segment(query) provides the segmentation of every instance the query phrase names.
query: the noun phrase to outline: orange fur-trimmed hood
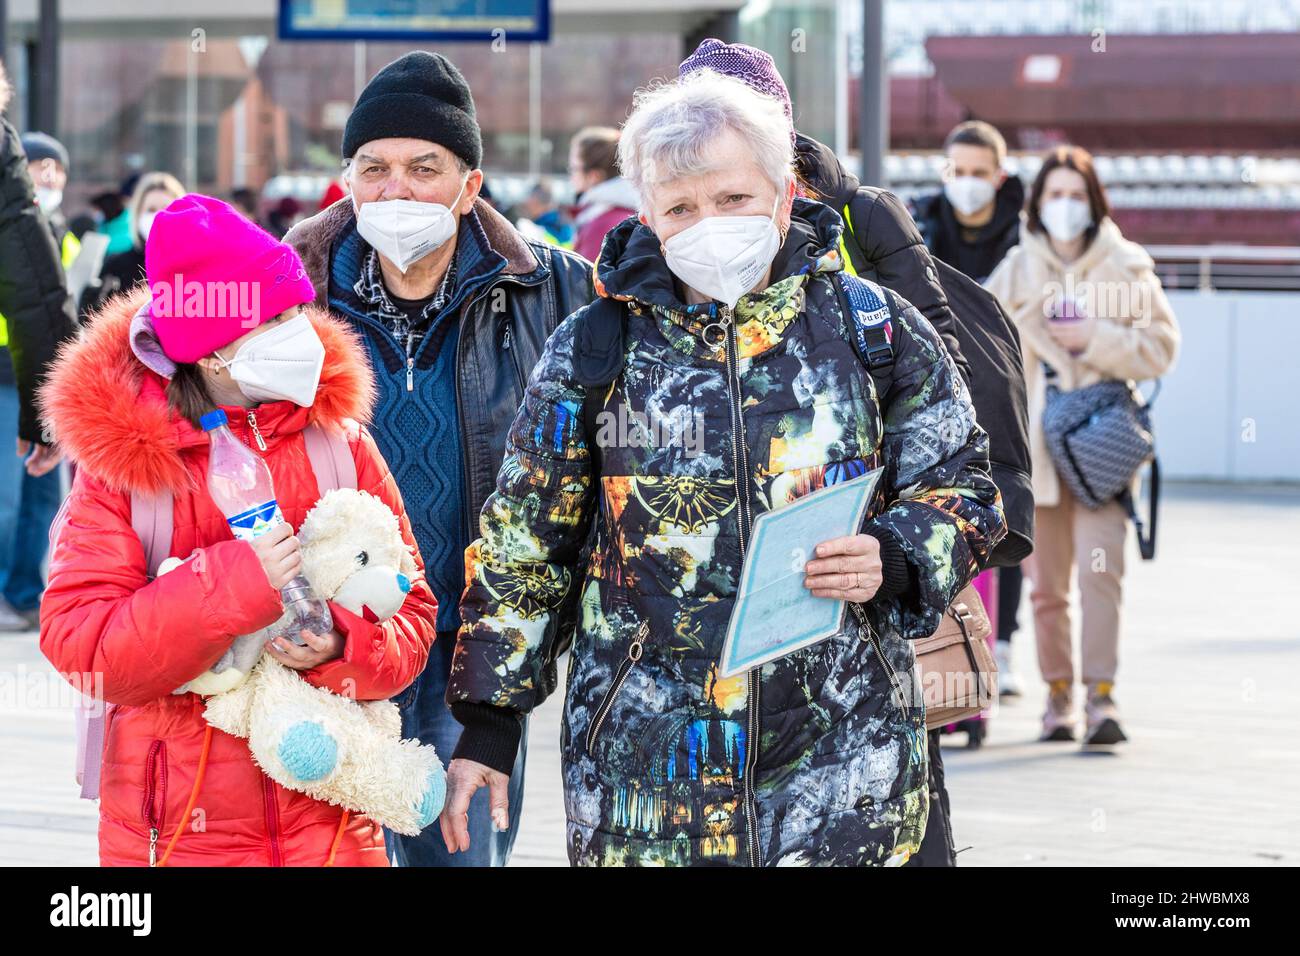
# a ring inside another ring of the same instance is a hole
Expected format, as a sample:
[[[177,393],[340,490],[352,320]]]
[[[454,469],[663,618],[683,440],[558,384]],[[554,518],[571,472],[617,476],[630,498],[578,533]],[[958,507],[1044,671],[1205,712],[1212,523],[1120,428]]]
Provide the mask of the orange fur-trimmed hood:
[[[44,422],[52,429],[54,439],[71,460],[115,492],[150,492],[188,489],[193,483],[182,459],[186,449],[209,442],[205,434],[168,408],[165,379],[142,364],[130,348],[128,333],[132,318],[148,297],[147,288],[113,299],[83,328],[79,337],[62,344],[38,397]],[[270,444],[313,423],[336,429],[347,420],[368,421],[375,398],[374,381],[362,342],[346,325],[320,308],[308,305],[307,312],[326,352],[314,405],[305,409],[286,401],[264,403],[255,409],[260,430]],[[228,409],[233,423],[246,410]]]

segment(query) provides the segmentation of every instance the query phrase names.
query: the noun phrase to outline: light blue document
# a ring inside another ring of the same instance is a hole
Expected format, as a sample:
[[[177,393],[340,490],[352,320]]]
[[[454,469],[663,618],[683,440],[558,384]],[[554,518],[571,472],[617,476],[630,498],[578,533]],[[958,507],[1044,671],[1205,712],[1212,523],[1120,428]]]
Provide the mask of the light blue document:
[[[845,602],[814,596],[804,585],[804,564],[815,557],[815,546],[830,539],[859,533],[882,468],[822,489],[775,510],[762,514],[755,520],[720,664],[720,677],[733,676],[838,633]]]

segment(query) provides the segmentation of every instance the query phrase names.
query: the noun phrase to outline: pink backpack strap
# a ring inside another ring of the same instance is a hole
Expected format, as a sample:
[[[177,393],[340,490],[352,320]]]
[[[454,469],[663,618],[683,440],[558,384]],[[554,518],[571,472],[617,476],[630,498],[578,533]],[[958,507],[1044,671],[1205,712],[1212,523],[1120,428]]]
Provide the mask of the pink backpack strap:
[[[317,482],[319,494],[322,496],[329,491],[341,488],[357,488],[356,464],[350,449],[348,439],[349,431],[331,431],[313,423],[303,430],[305,446]]]
[[[134,491],[131,496],[132,526],[143,546],[149,580],[157,576],[159,566],[170,555],[173,526],[173,496],[169,489],[152,494]]]
[[[173,525],[173,495],[168,489],[157,493],[133,492],[131,496],[131,526],[142,543],[149,580],[157,576],[159,565],[170,555]],[[81,787],[80,797],[84,799],[97,799],[99,795],[100,775],[109,704],[87,698],[83,695],[73,706],[77,742],[76,761],[76,778]]]
[[[80,788],[79,798],[93,800],[99,798],[101,767],[107,720],[113,705],[79,695],[73,707],[76,727],[76,778]]]

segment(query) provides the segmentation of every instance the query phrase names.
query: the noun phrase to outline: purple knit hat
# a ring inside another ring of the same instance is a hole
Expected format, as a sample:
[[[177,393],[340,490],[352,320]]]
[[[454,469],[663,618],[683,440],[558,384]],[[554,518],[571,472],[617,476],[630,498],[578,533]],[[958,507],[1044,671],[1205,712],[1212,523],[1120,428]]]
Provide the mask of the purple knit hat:
[[[708,69],[740,80],[758,93],[772,97],[779,101],[791,126],[791,139],[795,139],[792,106],[787,87],[779,72],[771,55],[764,51],[744,44],[728,44],[713,37],[702,41],[694,52],[679,65],[679,76],[684,77],[698,69]]]

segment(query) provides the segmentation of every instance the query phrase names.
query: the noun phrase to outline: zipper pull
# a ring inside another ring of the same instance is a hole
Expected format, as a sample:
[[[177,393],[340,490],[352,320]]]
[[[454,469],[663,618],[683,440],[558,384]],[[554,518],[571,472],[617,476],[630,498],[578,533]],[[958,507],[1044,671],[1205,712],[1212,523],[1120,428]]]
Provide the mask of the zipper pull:
[[[411,356],[407,358],[406,377],[406,390],[409,392],[413,391],[413,372],[414,360]]]
[[[634,664],[640,660],[643,654],[643,642],[649,627],[648,621],[642,621],[634,635],[628,649],[628,660]]]
[[[154,868],[157,864],[157,845],[159,837],[159,830],[152,826],[149,831],[149,866]]]
[[[510,350],[511,346],[511,329],[509,325],[507,325],[503,339],[502,348],[506,351]]]
[[[869,620],[865,612],[859,604],[851,602],[849,606],[858,624],[858,632],[860,640],[867,642],[871,640],[875,635],[874,629]]]
[[[250,411],[247,415],[247,419],[257,444],[259,450],[264,452],[267,450],[267,446],[259,430],[254,412]]]
[[[717,320],[705,326],[700,333],[705,344],[714,349],[722,347],[726,340],[728,329],[732,321],[729,309],[724,306],[720,310],[720,314]]]

